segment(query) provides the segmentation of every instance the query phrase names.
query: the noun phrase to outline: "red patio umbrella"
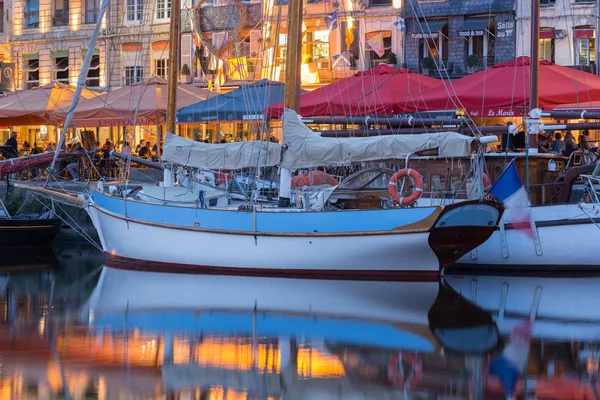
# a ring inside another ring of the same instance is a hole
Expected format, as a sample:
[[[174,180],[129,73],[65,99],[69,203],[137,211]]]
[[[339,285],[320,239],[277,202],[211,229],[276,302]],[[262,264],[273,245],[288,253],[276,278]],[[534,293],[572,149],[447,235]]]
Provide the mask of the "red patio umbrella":
[[[445,82],[443,86],[428,91],[423,94],[423,101],[419,111],[464,108],[471,117],[504,117],[522,114],[522,110],[529,105],[530,79],[530,57],[519,57],[514,60],[494,66],[451,82]],[[584,103],[600,99],[600,77],[589,73],[567,67],[556,65],[548,61],[540,61],[539,76],[539,106],[547,108],[566,103]]]
[[[405,69],[399,69],[383,64],[369,70],[357,72],[353,76],[305,93],[300,96],[300,115],[305,116],[342,116],[365,115],[392,115],[415,110],[420,103],[422,91],[440,86],[442,81],[411,72]],[[265,116],[272,118],[280,118],[283,112],[283,103],[278,103],[265,109]]]
[[[314,170],[309,172],[305,172],[301,175],[297,175],[292,178],[292,182],[295,187],[300,189],[306,186],[315,186],[327,184],[333,186],[339,185],[339,181],[329,174],[318,170]]]

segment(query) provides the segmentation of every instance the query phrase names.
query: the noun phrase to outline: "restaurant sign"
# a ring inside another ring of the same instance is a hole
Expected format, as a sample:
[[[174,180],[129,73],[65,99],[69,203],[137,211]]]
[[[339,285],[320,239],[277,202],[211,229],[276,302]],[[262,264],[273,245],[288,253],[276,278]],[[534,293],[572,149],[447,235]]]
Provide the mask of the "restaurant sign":
[[[411,37],[414,39],[422,39],[437,38],[439,35],[439,31],[437,32],[411,32]]]
[[[459,31],[459,35],[462,37],[469,37],[484,36],[485,34],[485,29],[472,29],[470,30],[461,30]]]
[[[1,75],[0,82],[0,91],[4,93],[13,92],[15,91],[15,82],[14,78],[15,72],[15,63],[0,63],[0,71]]]

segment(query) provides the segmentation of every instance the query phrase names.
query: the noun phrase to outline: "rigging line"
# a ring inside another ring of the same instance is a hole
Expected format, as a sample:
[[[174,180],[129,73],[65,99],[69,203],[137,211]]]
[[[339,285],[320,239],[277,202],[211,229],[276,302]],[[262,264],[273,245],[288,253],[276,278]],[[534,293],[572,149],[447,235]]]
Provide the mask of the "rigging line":
[[[579,96],[579,92],[577,89],[577,84],[576,75],[582,76],[585,82],[586,75],[576,70],[575,66],[572,70],[572,73],[575,86],[576,94],[576,102],[579,107],[580,103]],[[574,61],[574,65],[579,65],[578,55],[579,51],[577,50],[575,56],[573,53],[573,48],[570,46],[568,46],[570,58]],[[568,4],[569,5],[563,5],[563,10],[566,11],[565,8],[568,8],[569,13],[566,12],[562,14],[564,14],[565,22],[567,22],[568,16],[570,14],[574,19],[572,5]],[[591,93],[587,84],[585,86],[587,93],[590,107],[592,104],[592,100]],[[567,32],[567,39],[571,44],[572,42],[569,37],[572,31]],[[597,70],[599,65],[600,67],[599,60],[595,60]],[[575,41],[576,45],[576,49],[580,49],[577,45],[577,41]],[[596,38],[600,35],[596,32]],[[597,41],[594,46],[598,46]],[[588,61],[591,57],[591,53],[588,59]],[[596,16],[597,19],[600,16]]]
[[[469,111],[464,107],[464,105],[460,99],[452,82],[449,78],[449,75],[446,70],[446,74],[448,78],[448,86],[442,78],[443,86],[449,98],[452,103],[457,109],[460,108],[465,110],[465,115],[467,116],[467,120],[466,125],[474,131],[481,135],[479,129],[476,125],[471,126],[470,120],[472,121]],[[427,31],[431,33],[427,19],[420,3],[421,2],[417,2],[419,9],[424,20],[422,23],[418,18],[419,13],[415,10],[413,2],[409,1],[414,14],[417,16],[416,21],[418,21],[419,26],[424,33],[426,31],[422,29],[422,25],[424,21]],[[433,58],[436,67],[439,71],[438,59]],[[438,45],[434,42],[434,46],[439,53]],[[426,40],[427,46],[429,46],[429,42]],[[452,94],[449,92],[452,91]]]
[[[59,208],[71,221],[71,223],[57,213],[54,213],[62,222],[68,225],[72,228],[83,238],[87,241],[98,250],[103,251],[101,247],[91,238],[77,222],[74,218],[70,216],[68,212],[66,212],[60,205],[58,201],[53,202],[54,206]],[[37,193],[33,197],[34,199],[44,206],[47,207],[37,196],[42,196],[49,199],[52,199],[52,197],[45,194]]]
[[[448,95],[450,100],[454,105],[455,107],[464,109],[467,118],[466,126],[470,128],[471,130],[476,132],[476,135],[481,135],[481,133],[478,126],[474,124],[471,124],[472,119],[469,110],[464,107],[464,105],[460,99],[452,82],[449,78],[449,75],[447,71],[445,71],[448,79],[448,85],[446,85],[444,79],[441,81],[444,82],[444,88]],[[427,19],[420,3],[421,2],[417,2],[420,11],[423,16],[424,21],[427,26],[427,30],[431,32],[428,25]],[[414,13],[417,17],[419,15],[414,8],[413,2],[409,2]],[[438,44],[434,43],[434,47],[437,49]],[[438,68],[437,61],[434,57],[434,61]],[[450,90],[453,92],[454,96],[450,94]],[[422,23],[419,20],[420,27]],[[460,107],[456,106],[460,103]],[[439,74],[442,76],[444,74]],[[439,55],[439,48],[438,53]]]
[[[488,39],[488,54],[484,54],[485,65],[484,66],[484,72],[483,93],[482,97],[481,106],[480,125],[483,125],[484,114],[485,104],[485,97],[487,85],[487,77],[488,69],[487,60],[489,52],[489,37]],[[491,16],[492,2],[489,2],[488,19],[488,28],[491,23]],[[486,28],[486,34],[488,33]],[[485,36],[484,39],[485,41]]]

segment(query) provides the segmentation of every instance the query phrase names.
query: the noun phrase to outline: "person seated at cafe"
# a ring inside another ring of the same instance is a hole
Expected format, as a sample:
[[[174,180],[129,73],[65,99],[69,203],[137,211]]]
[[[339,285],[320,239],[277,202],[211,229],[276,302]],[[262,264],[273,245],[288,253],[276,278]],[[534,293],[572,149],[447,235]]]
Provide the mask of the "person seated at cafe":
[[[136,154],[140,155],[139,154],[141,150],[141,149],[145,147],[145,144],[144,139],[141,139],[139,143],[136,147]]]
[[[144,147],[141,147],[138,153],[138,156],[142,158],[150,158],[151,156],[151,142],[147,141]]]
[[[5,146],[10,146],[13,150],[15,156],[18,156],[18,149],[17,136],[17,132],[12,131],[10,135],[10,138],[6,141]]]
[[[578,147],[572,132],[568,131],[565,135],[564,141],[565,145],[565,149],[563,153],[564,156],[569,157],[572,153],[578,149]]]
[[[132,153],[132,151],[131,146],[129,141],[126,141],[123,146],[122,151],[121,149],[122,154],[127,155],[131,155]]]
[[[564,153],[565,148],[565,144],[562,138],[562,134],[559,132],[555,132],[555,137],[551,145],[551,150],[555,153],[561,155]]]
[[[550,145],[546,136],[542,134],[538,134],[538,153],[548,153],[550,148]]]
[[[590,151],[595,152],[597,151],[597,146],[595,142],[590,138],[590,135],[588,130],[583,130],[582,133],[579,138],[580,146],[581,149]]]

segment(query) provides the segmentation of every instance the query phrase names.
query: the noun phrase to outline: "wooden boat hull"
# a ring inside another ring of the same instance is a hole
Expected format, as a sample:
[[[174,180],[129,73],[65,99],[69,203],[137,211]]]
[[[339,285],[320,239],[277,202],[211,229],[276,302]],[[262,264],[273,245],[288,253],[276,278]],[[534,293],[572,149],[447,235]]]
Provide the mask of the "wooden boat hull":
[[[119,198],[93,191],[86,208],[99,234],[108,262],[121,268],[148,269],[159,272],[209,273],[308,277],[315,274],[329,278],[352,278],[417,280],[438,278],[440,265],[450,263],[485,240],[492,232],[502,213],[502,208],[495,203],[462,203],[445,207],[329,212],[289,212],[285,210],[255,213],[235,210],[216,210],[153,204]]]
[[[0,219],[0,247],[26,247],[49,246],[52,244],[61,227],[61,221],[57,218],[31,219],[22,219],[14,216],[12,219]]]

